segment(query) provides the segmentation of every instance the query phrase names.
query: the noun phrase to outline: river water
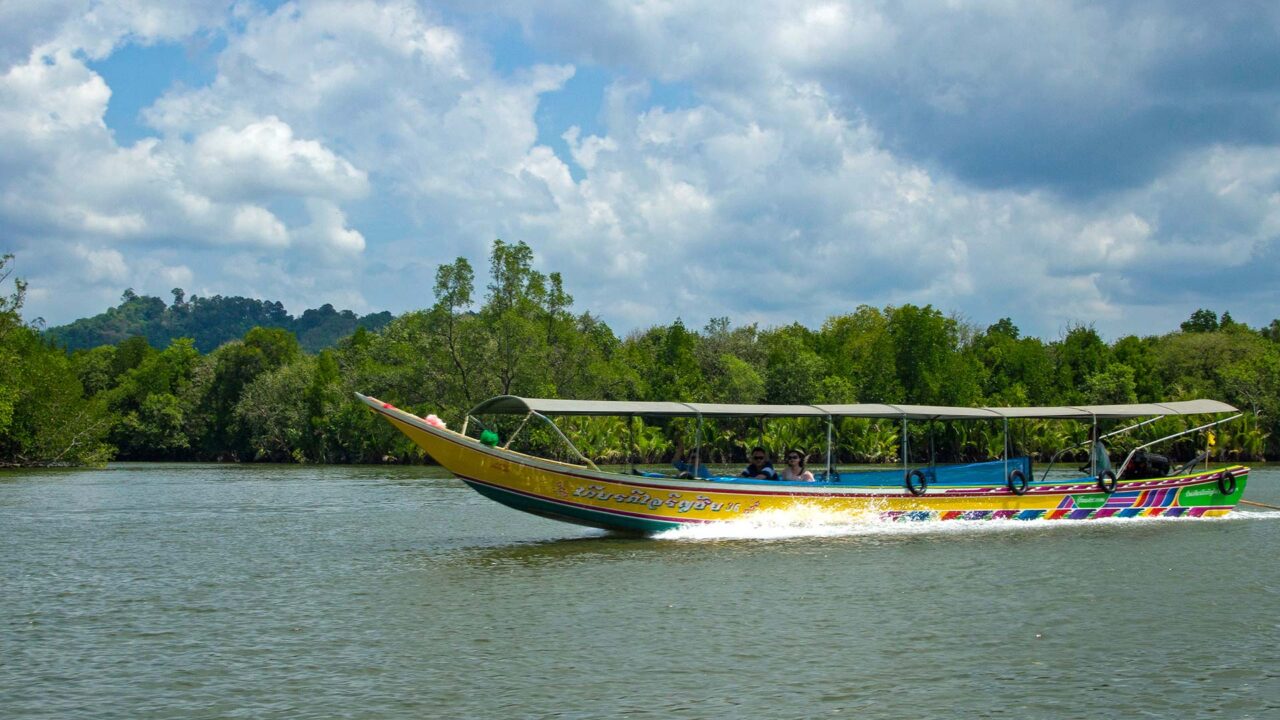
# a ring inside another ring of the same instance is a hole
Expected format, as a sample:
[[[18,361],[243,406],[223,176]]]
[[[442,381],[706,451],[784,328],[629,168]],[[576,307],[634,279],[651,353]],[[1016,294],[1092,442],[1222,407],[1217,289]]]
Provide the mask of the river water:
[[[625,538],[525,515],[491,503],[433,468],[121,464],[101,470],[0,473],[0,718],[690,718],[1151,717],[1280,718],[1280,513],[1247,509],[1225,519],[847,525],[800,514],[750,526],[673,533],[656,539]],[[1245,498],[1280,505],[1280,467],[1255,469]]]

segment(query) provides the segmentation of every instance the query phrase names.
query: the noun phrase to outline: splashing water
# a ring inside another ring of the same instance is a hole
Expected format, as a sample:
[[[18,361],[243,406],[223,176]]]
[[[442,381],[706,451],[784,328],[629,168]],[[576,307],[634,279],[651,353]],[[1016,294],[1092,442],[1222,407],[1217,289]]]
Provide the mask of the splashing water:
[[[739,520],[701,524],[692,524],[655,534],[654,539],[680,541],[737,540],[778,540],[807,537],[910,536],[1024,532],[1087,526],[1140,527],[1163,523],[1194,523],[1254,520],[1280,520],[1280,512],[1268,511],[1236,510],[1224,517],[1208,518],[1145,517],[1141,518],[1103,518],[1084,521],[1074,520],[1020,520],[1010,519],[931,521],[890,520],[882,518],[878,512],[871,511],[855,516],[801,503],[785,510],[763,511]]]

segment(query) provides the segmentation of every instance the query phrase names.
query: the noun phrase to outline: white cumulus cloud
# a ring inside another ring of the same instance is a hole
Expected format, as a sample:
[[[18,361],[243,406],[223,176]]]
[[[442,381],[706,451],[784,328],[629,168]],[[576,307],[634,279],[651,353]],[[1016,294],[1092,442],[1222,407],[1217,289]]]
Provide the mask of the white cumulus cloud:
[[[600,313],[621,330],[681,317],[694,326],[712,314],[765,323],[817,322],[862,303],[931,303],[984,324],[1009,315],[1026,330],[1051,336],[1071,322],[1096,321],[1103,332],[1163,332],[1196,307],[1211,306],[1253,323],[1269,322],[1278,301],[1270,279],[1280,262],[1280,81],[1276,80],[1278,12],[1253,3],[1226,12],[1180,3],[852,2],[523,2],[422,4],[401,0],[319,0],[278,5],[120,2],[26,4],[0,6],[0,223],[33,282],[32,305],[49,318],[95,311],[128,283],[156,293],[181,280],[202,292],[242,293],[282,299],[292,308],[329,302],[365,309],[422,307],[435,265],[466,254],[480,267],[493,238],[529,241],[543,270],[561,270],[580,307]],[[168,88],[140,113],[154,136],[122,145],[103,121],[114,91],[86,62],[128,45],[209,40],[218,47],[210,83]],[[564,105],[584,96],[579,116],[564,120]],[[88,273],[85,252],[100,258]]]
[[[237,129],[221,126],[212,129],[196,138],[190,149],[191,170],[194,184],[212,198],[241,200],[262,199],[282,195],[312,197],[355,198],[368,191],[367,175],[316,141],[295,139],[291,128],[274,115]]]

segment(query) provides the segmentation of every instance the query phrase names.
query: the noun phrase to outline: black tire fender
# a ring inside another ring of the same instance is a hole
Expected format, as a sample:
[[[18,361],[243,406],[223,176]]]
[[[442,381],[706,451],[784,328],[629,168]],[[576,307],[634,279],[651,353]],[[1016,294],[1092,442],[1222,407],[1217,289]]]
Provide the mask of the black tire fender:
[[[1021,495],[1025,494],[1029,486],[1029,482],[1024,472],[1020,469],[1015,468],[1010,472],[1006,482],[1007,487],[1009,491],[1016,495]]]
[[[1234,473],[1229,470],[1223,470],[1219,475],[1217,479],[1217,485],[1221,494],[1226,495],[1230,495],[1234,493],[1237,487],[1237,483]]]
[[[1109,494],[1115,492],[1117,485],[1117,478],[1114,472],[1108,469],[1099,474],[1097,478],[1097,485],[1100,491]]]
[[[919,469],[912,469],[906,473],[904,480],[906,489],[913,495],[918,496],[923,495],[927,489],[927,479],[923,471]],[[912,480],[918,478],[918,485]]]

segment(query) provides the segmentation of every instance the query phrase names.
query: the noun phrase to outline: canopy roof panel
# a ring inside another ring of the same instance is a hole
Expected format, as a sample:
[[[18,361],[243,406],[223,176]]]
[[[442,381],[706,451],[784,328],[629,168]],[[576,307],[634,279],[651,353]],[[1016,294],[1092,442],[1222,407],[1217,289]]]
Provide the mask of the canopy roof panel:
[[[687,406],[703,416],[712,417],[716,416],[725,417],[785,416],[790,417],[819,416],[826,417],[827,413],[812,405],[753,405],[731,404],[697,403],[688,403]]]
[[[988,419],[1002,417],[996,411],[986,408],[914,405],[900,404],[852,404],[850,405],[817,405],[824,415],[851,417],[888,418],[902,418],[923,420],[938,419]]]
[[[529,398],[504,395],[484,401],[471,410],[471,414],[524,414],[533,411],[546,415],[596,415],[600,416],[617,415],[687,416],[696,416],[697,412],[685,404],[672,402],[613,401],[577,400]]]
[[[1082,409],[1099,417],[1109,417],[1118,418],[1153,415],[1182,415],[1213,414],[1237,412],[1237,408],[1222,402],[1205,399],[1133,405],[1100,405],[1082,406]]]
[[[661,402],[583,400],[528,398],[505,395],[484,401],[471,410],[471,414],[525,414],[531,411],[546,415],[683,417],[828,417],[903,418],[913,420],[948,420],[1014,418],[1074,419],[1087,420],[1095,418],[1112,419],[1175,415],[1218,414],[1236,412],[1236,408],[1225,403],[1204,399],[1161,403],[1041,407],[960,407],[886,404],[801,405],[761,405]]]

